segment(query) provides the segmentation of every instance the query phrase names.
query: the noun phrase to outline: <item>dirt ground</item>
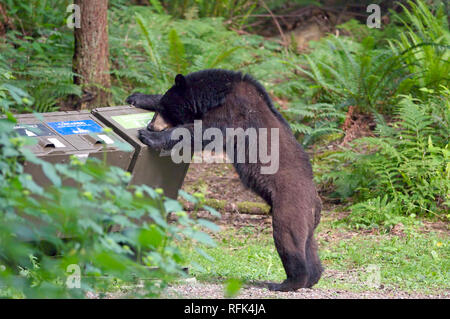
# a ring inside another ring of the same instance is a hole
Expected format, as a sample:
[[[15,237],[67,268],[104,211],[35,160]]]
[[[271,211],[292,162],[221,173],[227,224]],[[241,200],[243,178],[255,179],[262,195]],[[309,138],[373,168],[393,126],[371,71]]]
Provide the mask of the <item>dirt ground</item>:
[[[239,203],[245,202],[249,205],[263,203],[262,199],[245,188],[241,183],[231,164],[191,164],[183,185],[183,189],[189,192],[203,192],[207,198],[218,200],[218,208],[222,215],[222,219],[215,222],[224,227],[243,227],[250,224],[271,227],[271,217],[265,212],[259,212],[255,214],[246,214],[241,211]],[[360,292],[332,289],[315,288],[309,289],[301,289],[295,292],[273,292],[268,290],[263,283],[243,286],[237,298],[280,298],[307,299],[374,298],[378,299],[395,298],[401,299],[408,298],[450,298],[450,292],[444,292],[432,295],[394,290],[385,288]],[[191,278],[186,281],[169,287],[162,296],[166,298],[224,298],[224,284],[198,282],[195,278]],[[352,270],[341,272],[335,270],[325,269],[323,276],[338,280],[347,280],[353,276]],[[340,236],[355,236],[357,232],[348,231],[339,235],[335,234],[322,233],[318,235],[326,240],[339,240]],[[443,226],[438,224],[426,223],[424,227],[428,230],[440,231]],[[223,207],[221,201],[228,203]],[[325,211],[327,206],[325,202]]]
[[[438,295],[428,295],[395,290],[388,290],[384,289],[372,291],[353,292],[349,291],[332,289],[320,289],[316,288],[308,289],[300,289],[294,292],[273,292],[264,287],[244,286],[240,291],[236,299],[329,299],[449,299],[450,297],[446,292]],[[169,287],[163,297],[166,298],[181,298],[204,299],[204,298],[219,299],[224,298],[224,289],[223,285],[218,284],[191,282]],[[322,276],[334,276],[326,271]]]

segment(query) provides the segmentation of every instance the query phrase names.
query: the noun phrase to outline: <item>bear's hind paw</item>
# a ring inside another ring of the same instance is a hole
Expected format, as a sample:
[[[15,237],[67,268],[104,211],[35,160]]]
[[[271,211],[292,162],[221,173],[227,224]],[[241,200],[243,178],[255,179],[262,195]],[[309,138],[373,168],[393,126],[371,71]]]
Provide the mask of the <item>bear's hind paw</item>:
[[[301,288],[307,288],[304,284],[296,282],[288,281],[286,280],[280,284],[274,283],[269,283],[268,285],[268,289],[272,291],[277,291],[286,292],[295,291]]]

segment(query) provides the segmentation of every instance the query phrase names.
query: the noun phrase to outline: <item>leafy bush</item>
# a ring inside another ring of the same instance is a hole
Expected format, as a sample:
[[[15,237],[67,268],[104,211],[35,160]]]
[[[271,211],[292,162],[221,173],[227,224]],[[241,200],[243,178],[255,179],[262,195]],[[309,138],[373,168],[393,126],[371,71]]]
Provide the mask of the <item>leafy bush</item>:
[[[14,65],[9,70],[13,76],[10,80],[14,82],[14,85],[30,93],[33,103],[33,109],[37,112],[48,112],[58,110],[62,98],[72,95],[81,95],[81,88],[73,83],[72,60],[69,53],[73,51],[73,37],[70,33],[57,31],[46,31],[48,32],[38,37],[38,39],[27,37],[23,38],[21,34],[15,31],[8,32],[6,43],[0,43],[0,68],[6,64]]]
[[[264,79],[265,84],[271,84],[270,80],[274,78],[273,69],[275,64],[279,69],[282,65],[281,59],[275,55],[281,46],[271,41],[265,41],[261,36],[239,36],[236,32],[227,30],[221,18],[206,18],[194,20],[174,20],[168,15],[153,14],[148,7],[129,7],[125,10],[113,11],[110,18],[121,23],[111,24],[110,47],[112,63],[112,73],[116,80],[112,87],[115,103],[122,102],[132,90],[154,93],[165,92],[172,84],[176,73],[187,73],[209,68],[221,68],[237,70],[252,73],[257,79]],[[127,47],[127,54],[123,53],[123,47]]]
[[[49,0],[30,0],[26,1],[16,0],[4,0],[3,2],[6,6],[6,10],[14,25],[26,35],[39,36],[43,33],[54,28],[58,28],[64,24],[66,9],[69,4],[74,2],[70,0],[61,0],[57,1]]]
[[[16,122],[13,115],[6,108],[1,112],[6,116],[0,119],[0,297],[42,297],[85,297],[87,292],[104,293],[122,284],[138,283],[138,279],[143,279],[143,292],[132,291],[132,293],[150,296],[156,295],[173,277],[185,275],[182,269],[184,259],[177,247],[176,242],[186,238],[213,246],[213,240],[199,228],[206,227],[216,231],[217,226],[203,219],[193,220],[188,217],[178,202],[163,196],[161,191],[144,186],[127,186],[130,179],[130,174],[116,167],[110,167],[100,160],[88,159],[84,164],[74,157],[70,165],[60,164],[52,165],[37,158],[23,146],[30,142],[16,135],[13,128]],[[22,164],[24,160],[40,165],[52,185],[44,189],[35,183],[30,175],[24,173]],[[72,289],[66,283],[73,268],[78,266],[81,273],[81,289]],[[10,107],[15,102],[4,100],[17,93],[0,85],[0,104]],[[177,222],[169,223],[166,218],[170,212],[176,212]],[[196,197],[180,192],[186,200],[196,203]],[[68,179],[74,181],[78,187],[70,187],[63,183]],[[215,210],[205,207],[215,214]]]
[[[292,102],[290,107],[286,112],[289,116],[290,124],[292,131],[303,135],[302,144],[305,146],[312,144],[316,139],[324,135],[338,134],[342,134],[342,131],[339,126],[341,121],[345,118],[345,113],[339,110],[332,104],[324,103],[308,104],[302,101],[297,100]]]
[[[233,20],[242,25],[246,21],[248,17],[257,6],[257,1],[251,0],[173,0],[169,1],[149,0],[155,11],[160,14],[163,14],[167,12],[171,15],[178,18],[184,18],[189,19],[207,17],[222,17],[226,19]]]
[[[319,102],[332,103],[340,109],[351,105],[364,112],[377,110],[381,111],[390,106],[391,101],[402,82],[403,71],[399,66],[399,58],[395,56],[388,50],[383,48],[379,49],[375,47],[375,40],[371,37],[366,37],[359,43],[349,38],[342,38],[333,36],[324,41],[320,41],[312,53],[304,55],[308,64],[308,68],[297,67],[299,71],[307,75],[315,85],[316,91],[314,95],[319,96]]]
[[[390,42],[391,49],[395,54],[404,56],[404,63],[407,67],[412,78],[408,79],[409,87],[417,90],[424,87],[434,89],[438,89],[441,85],[448,86],[450,80],[449,76],[450,72],[450,34],[448,21],[448,17],[445,11],[445,5],[442,1],[434,13],[432,12],[428,4],[421,0],[408,1],[409,8],[402,5],[403,11],[401,15],[397,15],[394,17],[402,23],[407,32],[400,32],[399,39],[395,39]]]
[[[339,196],[344,198],[354,195],[359,203],[351,207],[353,211],[350,219],[357,216],[358,224],[364,223],[368,226],[372,226],[381,220],[386,221],[392,215],[420,215],[433,216],[444,213],[449,208],[450,174],[449,160],[450,156],[448,140],[450,112],[449,93],[448,89],[443,88],[440,96],[424,103],[414,99],[410,96],[404,96],[396,109],[395,121],[390,125],[384,122],[383,117],[378,116],[376,132],[379,137],[369,137],[357,139],[352,142],[351,148],[329,156],[330,159],[342,165],[339,170],[327,174],[323,177],[333,179]],[[435,110],[442,110],[445,114],[440,114]],[[369,213],[373,211],[379,214]]]

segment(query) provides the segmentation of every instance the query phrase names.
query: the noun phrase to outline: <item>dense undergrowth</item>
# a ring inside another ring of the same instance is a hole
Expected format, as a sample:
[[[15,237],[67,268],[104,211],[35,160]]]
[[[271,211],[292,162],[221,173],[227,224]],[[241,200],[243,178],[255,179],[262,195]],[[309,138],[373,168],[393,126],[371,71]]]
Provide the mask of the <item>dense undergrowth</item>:
[[[137,186],[127,186],[131,177],[129,173],[96,159],[89,159],[84,163],[74,156],[69,164],[51,164],[38,158],[23,146],[31,142],[17,134],[14,128],[16,121],[11,111],[3,110],[6,116],[0,120],[0,296],[6,297],[49,298],[62,297],[83,298],[87,292],[101,295],[121,285],[139,284],[136,278],[145,278],[142,295],[155,296],[172,278],[186,275],[183,270],[184,258],[175,242],[187,239],[214,246],[212,239],[199,228],[204,227],[215,230],[216,226],[211,222],[200,219],[192,220],[183,211],[181,204],[175,200],[164,197],[162,190],[149,188],[145,185]],[[23,164],[24,160],[39,165],[53,186],[44,188],[35,183],[31,175],[24,173]],[[167,217],[170,211],[177,214],[177,223],[167,223]],[[185,200],[198,204],[198,199],[185,193],[181,193]],[[73,187],[65,183],[69,178]],[[0,93],[8,92],[0,88]],[[213,209],[205,207],[215,214]]]
[[[250,73],[263,83],[290,124],[298,139],[314,156],[315,178],[324,196],[347,205],[351,212],[342,222],[355,227],[388,229],[399,223],[413,223],[421,217],[449,220],[450,166],[449,162],[450,110],[449,75],[450,37],[448,17],[443,1],[435,1],[433,8],[421,0],[408,2],[402,13],[391,13],[391,22],[380,30],[370,29],[354,19],[338,27],[344,35],[329,35],[316,42],[310,42],[308,51],[301,53],[255,34],[241,35],[230,29],[244,25],[254,9],[250,1],[239,1],[235,11],[230,11],[218,1],[196,1],[198,7],[189,4],[186,8],[151,0],[152,6],[131,6],[124,1],[110,1],[109,32],[113,105],[120,105],[131,92],[162,93],[170,86],[175,75],[210,68],[226,68]],[[191,238],[206,242],[211,241],[196,229],[199,225],[182,214],[180,224],[170,225],[161,220],[169,211],[181,210],[177,202],[169,201],[151,189],[131,189],[126,187],[126,173],[96,162],[52,166],[41,162],[54,186],[45,192],[23,173],[21,163],[23,157],[38,161],[22,151],[24,141],[12,134],[13,112],[47,112],[70,106],[70,97],[83,92],[72,82],[73,33],[65,25],[67,1],[52,2],[6,0],[5,5],[15,26],[0,41],[0,108],[6,117],[0,121],[1,167],[0,282],[14,288],[0,291],[7,296],[35,296],[39,293],[80,297],[80,290],[68,290],[60,281],[67,277],[66,268],[68,264],[81,264],[93,278],[112,273],[117,280],[129,281],[131,274],[141,274],[143,267],[126,256],[135,254],[129,247],[141,247],[146,264],[168,270],[158,276],[166,282],[167,276],[180,273],[181,255],[172,244],[180,232]],[[46,255],[46,248],[31,244],[43,238],[64,257],[59,260]],[[60,178],[67,175],[79,181],[82,189],[60,187]],[[146,214],[162,223],[140,225],[133,223],[131,218]],[[30,215],[45,222],[45,228],[34,228],[19,216]],[[111,221],[128,227],[133,231],[122,233],[107,233]],[[68,233],[75,241],[65,241],[54,234]],[[215,228],[212,224],[201,220],[200,224]],[[92,285],[86,285],[83,292],[94,289]],[[353,131],[361,133],[351,137]],[[129,269],[124,276],[123,267]]]

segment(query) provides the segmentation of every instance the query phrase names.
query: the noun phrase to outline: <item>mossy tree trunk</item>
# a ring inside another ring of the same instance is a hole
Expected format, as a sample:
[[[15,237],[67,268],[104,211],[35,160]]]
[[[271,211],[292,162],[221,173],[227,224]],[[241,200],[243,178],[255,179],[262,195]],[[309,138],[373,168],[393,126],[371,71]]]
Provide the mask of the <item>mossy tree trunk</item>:
[[[81,28],[74,28],[75,44],[75,49],[73,59],[73,71],[77,74],[74,78],[74,83],[81,86],[83,91],[83,96],[75,102],[76,108],[85,109],[91,109],[97,107],[110,105],[110,85],[109,62],[108,29],[107,12],[108,4],[108,0],[74,0],[74,4],[80,6],[81,20]]]

